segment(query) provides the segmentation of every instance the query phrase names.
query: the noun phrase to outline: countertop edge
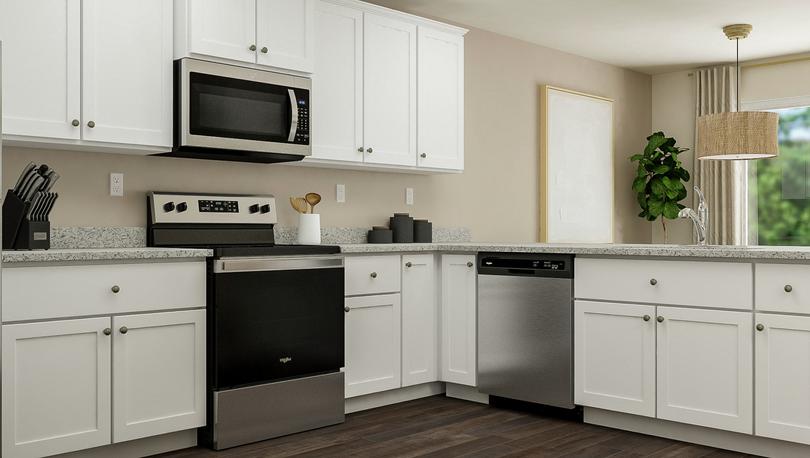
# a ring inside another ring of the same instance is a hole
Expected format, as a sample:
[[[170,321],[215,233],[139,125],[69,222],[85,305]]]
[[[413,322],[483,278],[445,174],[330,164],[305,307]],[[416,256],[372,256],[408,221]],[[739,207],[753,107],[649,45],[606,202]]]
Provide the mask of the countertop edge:
[[[165,260],[190,259],[203,259],[213,255],[213,251],[206,249],[178,248],[94,248],[90,249],[63,249],[32,251],[2,251],[2,263],[9,266],[25,263],[48,263],[110,261],[148,260],[160,261]]]

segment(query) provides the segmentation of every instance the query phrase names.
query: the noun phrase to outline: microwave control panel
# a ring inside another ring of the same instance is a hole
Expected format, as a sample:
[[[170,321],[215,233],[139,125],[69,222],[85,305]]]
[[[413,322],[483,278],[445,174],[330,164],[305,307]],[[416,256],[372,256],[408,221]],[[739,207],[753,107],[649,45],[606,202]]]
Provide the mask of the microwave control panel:
[[[298,123],[296,132],[293,143],[297,144],[310,145],[310,132],[309,91],[302,89],[296,89],[295,93],[297,101],[298,117]]]

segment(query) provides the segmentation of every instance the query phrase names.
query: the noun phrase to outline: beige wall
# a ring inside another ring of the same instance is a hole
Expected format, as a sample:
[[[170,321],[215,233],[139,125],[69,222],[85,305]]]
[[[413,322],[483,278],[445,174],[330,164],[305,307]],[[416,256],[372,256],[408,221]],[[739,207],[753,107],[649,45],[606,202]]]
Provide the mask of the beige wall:
[[[332,170],[296,166],[247,164],[167,158],[6,148],[3,163],[3,183],[10,184],[27,161],[47,162],[64,176],[55,189],[62,194],[52,217],[56,226],[141,226],[145,224],[145,192],[152,190],[183,191],[205,191],[217,193],[275,193],[280,203],[280,225],[295,225],[295,214],[286,202],[288,197],[315,190],[325,196],[320,208],[324,225],[360,227],[383,224],[391,213],[403,211],[433,220],[436,226],[468,226],[476,240],[513,242],[537,240],[538,223],[539,87],[546,83],[614,98],[615,102],[616,241],[649,242],[649,224],[635,216],[638,212],[630,187],[633,171],[627,157],[641,149],[650,130],[651,108],[651,77],[480,30],[473,30],[466,36],[466,77],[465,114],[466,170],[463,174],[425,176],[405,174]],[[126,195],[122,198],[108,197],[109,172],[124,172]],[[334,189],[337,182],[347,185],[347,203],[335,203]],[[404,206],[404,187],[415,187],[415,206]]]
[[[691,70],[657,75],[652,76],[652,130],[663,130],[668,134],[673,136],[685,147],[694,148],[695,79]],[[810,95],[810,60],[778,64],[742,66],[741,70],[740,87],[741,103],[797,97]],[[692,243],[692,227],[685,221],[668,222],[669,231],[669,243]],[[664,237],[659,224],[655,224],[652,229],[652,242],[663,243]],[[692,164],[692,154],[683,156],[686,164]],[[691,196],[687,201],[687,205],[691,205]]]

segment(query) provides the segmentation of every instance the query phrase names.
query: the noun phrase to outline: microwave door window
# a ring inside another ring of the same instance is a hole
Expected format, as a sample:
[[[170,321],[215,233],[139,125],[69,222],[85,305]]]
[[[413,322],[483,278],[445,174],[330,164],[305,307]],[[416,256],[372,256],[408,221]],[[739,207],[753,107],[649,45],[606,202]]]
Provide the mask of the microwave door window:
[[[277,142],[286,142],[289,134],[291,110],[289,95],[285,88],[269,84],[201,74],[192,73],[190,79],[190,114],[189,125],[190,133],[195,135]]]

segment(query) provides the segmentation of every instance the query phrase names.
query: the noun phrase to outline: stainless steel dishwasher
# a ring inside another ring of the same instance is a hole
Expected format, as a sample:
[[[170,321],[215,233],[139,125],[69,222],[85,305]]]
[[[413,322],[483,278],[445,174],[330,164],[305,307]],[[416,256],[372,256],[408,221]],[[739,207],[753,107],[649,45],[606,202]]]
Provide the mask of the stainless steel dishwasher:
[[[504,253],[479,253],[478,258],[478,355],[478,391],[491,395],[568,409],[574,408],[573,387],[573,255]]]

